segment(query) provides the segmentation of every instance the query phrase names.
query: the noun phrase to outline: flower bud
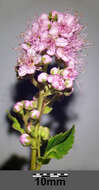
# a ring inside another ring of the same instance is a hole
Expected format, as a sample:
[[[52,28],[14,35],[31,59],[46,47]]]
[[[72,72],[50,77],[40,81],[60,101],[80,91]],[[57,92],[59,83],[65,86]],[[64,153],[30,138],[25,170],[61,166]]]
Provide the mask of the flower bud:
[[[27,146],[31,144],[31,137],[27,134],[25,133],[21,135],[19,139],[21,144],[24,146]]]
[[[38,135],[40,135],[41,136],[43,140],[48,140],[50,135],[50,132],[48,128],[46,127],[40,126],[39,128]]]
[[[53,67],[50,71],[51,74],[58,74],[59,69],[57,67]]]
[[[17,112],[17,113],[21,111],[23,108],[23,103],[21,102],[17,102],[14,106],[13,110],[15,111],[13,112]]]
[[[48,140],[50,135],[49,129],[47,127],[43,127],[43,129],[41,135],[43,140]]]
[[[30,112],[32,120],[33,119],[38,119],[40,115],[40,111],[35,109],[34,110]]]
[[[29,111],[29,110],[33,109],[33,101],[25,100],[24,103],[24,108]]]
[[[44,73],[44,72],[38,75],[38,82],[43,83],[41,82],[46,82],[47,80],[47,75],[48,77],[47,73]]]

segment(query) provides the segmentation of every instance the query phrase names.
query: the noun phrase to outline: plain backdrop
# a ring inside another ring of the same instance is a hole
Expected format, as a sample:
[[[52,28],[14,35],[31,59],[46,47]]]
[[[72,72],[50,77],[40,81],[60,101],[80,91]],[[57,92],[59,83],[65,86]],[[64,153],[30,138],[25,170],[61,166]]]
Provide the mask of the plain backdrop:
[[[15,155],[20,158],[21,156],[27,158],[29,157],[29,152],[28,148],[22,147],[19,142],[19,137],[14,133],[7,132],[10,126],[6,118],[6,110],[10,110],[15,102],[15,98],[17,91],[16,87],[17,81],[16,75],[14,69],[16,62],[16,54],[14,50],[18,44],[17,36],[19,36],[20,32],[24,32],[26,27],[27,21],[31,19],[36,15],[39,15],[43,12],[48,12],[52,10],[58,10],[63,12],[68,8],[78,11],[83,23],[87,24],[88,30],[88,38],[89,42],[94,43],[92,47],[87,50],[88,56],[84,58],[87,63],[85,71],[79,80],[80,90],[76,85],[75,88],[74,98],[68,99],[69,101],[68,105],[59,104],[60,108],[59,117],[61,117],[65,120],[63,124],[62,119],[57,120],[58,117],[51,116],[43,118],[43,122],[50,121],[52,120],[53,129],[57,128],[58,122],[69,128],[75,123],[76,129],[75,142],[72,150],[63,159],[59,160],[52,160],[49,165],[41,167],[44,169],[50,169],[83,170],[99,170],[99,106],[99,99],[98,101],[99,93],[98,83],[99,81],[98,75],[99,73],[99,36],[99,1],[97,0],[91,1],[93,0],[0,0],[0,164],[1,168],[7,161]],[[26,89],[19,87],[20,92],[21,94],[23,90],[27,91],[27,87]],[[64,119],[62,116],[63,113]]]

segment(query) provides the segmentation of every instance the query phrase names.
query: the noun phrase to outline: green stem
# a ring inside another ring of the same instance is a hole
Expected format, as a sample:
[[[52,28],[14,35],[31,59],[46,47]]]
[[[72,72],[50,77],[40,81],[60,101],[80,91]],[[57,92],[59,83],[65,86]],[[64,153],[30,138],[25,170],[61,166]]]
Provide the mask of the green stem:
[[[30,170],[36,170],[36,150],[37,152],[36,147],[36,142],[34,138],[33,141],[31,149],[31,166]]]
[[[33,138],[32,148],[31,146],[32,150],[31,151],[31,170],[40,170],[41,166],[41,164],[37,163],[37,160],[40,156],[40,146],[41,140],[40,135],[38,135],[39,128],[40,124],[40,120],[42,115],[43,105],[44,98],[42,89],[39,93],[38,104],[38,109],[40,112],[40,116],[38,121],[35,127],[35,133],[34,131],[35,138]]]

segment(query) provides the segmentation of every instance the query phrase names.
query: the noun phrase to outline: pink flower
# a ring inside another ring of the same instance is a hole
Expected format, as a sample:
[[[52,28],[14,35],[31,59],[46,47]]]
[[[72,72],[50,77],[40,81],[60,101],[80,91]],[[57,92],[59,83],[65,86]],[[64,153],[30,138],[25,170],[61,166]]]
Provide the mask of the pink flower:
[[[37,54],[39,55],[36,55],[33,59],[35,65],[39,64],[41,61],[41,55]]]
[[[47,78],[48,74],[44,72],[38,75],[38,80],[37,78],[38,82],[43,83],[41,82],[46,82],[47,80]]]
[[[42,60],[44,64],[47,64],[52,62],[52,58],[48,55],[47,54],[42,56]]]
[[[47,54],[51,56],[54,56],[55,54],[56,47],[55,44],[55,40],[51,38],[48,38],[47,41],[47,48],[48,46],[47,50]]]
[[[19,141],[20,139],[20,143],[24,146],[32,144],[31,143],[31,139],[29,135],[25,133],[21,135]]]
[[[32,48],[28,48],[27,51],[27,55],[31,57],[32,55],[32,57],[36,55],[36,51],[35,51],[34,47],[30,47]]]
[[[69,27],[70,26],[71,26],[75,24],[75,16],[74,16],[70,14],[66,14],[65,17],[65,21]]]
[[[32,30],[33,34],[37,33],[39,30],[39,24],[36,22],[35,21],[32,25]]]
[[[32,38],[32,32],[29,28],[29,31],[28,29],[24,35],[24,41],[26,42],[30,42]]]
[[[32,66],[33,65],[30,66],[23,64],[19,66],[19,68],[18,73],[20,77],[22,77],[26,75],[27,74],[33,74],[34,73],[36,69],[34,65]]]
[[[48,15],[46,14],[42,14],[38,19],[39,24],[41,28],[39,29],[42,31],[48,30],[48,29],[50,22],[48,18]]]
[[[49,34],[54,38],[58,37],[58,28],[56,24],[53,24],[51,27],[50,31],[49,29]]]
[[[22,49],[23,49],[27,51],[30,47],[25,43],[24,43],[21,45]]]
[[[54,77],[53,76],[52,86],[57,90],[61,91],[65,89],[66,87],[65,88],[65,83],[62,77],[63,76],[61,76],[57,74],[58,75],[53,75]]]
[[[48,38],[48,31],[43,31],[45,32],[39,32],[40,34],[40,36],[42,43],[46,42],[46,41]],[[44,42],[44,40],[45,40],[45,41]]]
[[[58,21],[56,22],[61,23],[64,19],[64,15],[65,14],[61,13],[56,14],[58,15]]]
[[[31,118],[34,119],[38,119],[40,115],[40,114],[39,110],[35,109],[32,111],[31,111],[30,115],[31,113]]]
[[[40,21],[44,22],[43,21],[48,20],[48,14],[44,13],[40,15],[42,16],[39,17],[39,22],[42,22]]]
[[[64,47],[68,45],[68,41],[66,39],[62,38],[57,38],[55,41],[56,46],[60,47]]]
[[[21,54],[18,60],[20,59],[16,68],[16,72],[17,72],[19,77],[21,78],[27,75],[36,74],[36,71],[40,70],[41,72],[45,72],[44,68],[45,70],[44,64],[51,64],[53,59],[57,60],[57,67],[61,68],[60,63],[62,63],[62,66],[68,66],[69,69],[73,69],[73,71],[69,71],[69,76],[70,78],[70,73],[73,73],[71,78],[75,79],[77,74],[75,70],[79,70],[81,62],[79,56],[81,51],[84,46],[85,42],[84,40],[84,36],[79,34],[82,32],[83,27],[80,23],[79,21],[79,17],[75,15],[67,13],[62,13],[55,10],[48,14],[44,13],[33,22],[31,26],[29,26],[24,34],[24,38],[23,41],[20,46]],[[49,76],[48,79],[50,81],[52,77]],[[53,69],[53,72],[57,73]]]
[[[68,79],[75,80],[75,78],[76,78],[78,74],[77,71],[72,68],[67,68],[63,70],[62,74],[64,79]]]
[[[56,52],[56,55],[58,59],[62,59],[64,62],[68,62],[69,60],[67,55],[66,57],[66,55],[63,48],[58,48]]]
[[[61,75],[55,74],[57,75],[49,75],[48,80],[48,82],[52,84],[52,87],[56,89],[57,90],[61,91],[65,89],[66,88],[64,80]]]

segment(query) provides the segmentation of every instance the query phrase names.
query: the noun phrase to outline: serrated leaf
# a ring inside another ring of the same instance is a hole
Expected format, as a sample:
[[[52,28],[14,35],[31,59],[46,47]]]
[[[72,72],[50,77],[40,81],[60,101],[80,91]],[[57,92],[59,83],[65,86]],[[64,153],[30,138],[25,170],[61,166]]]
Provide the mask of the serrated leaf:
[[[24,129],[21,128],[20,124],[16,118],[14,117],[8,112],[8,117],[11,121],[12,119],[13,124],[12,125],[13,128],[18,131],[22,134],[24,133]]]
[[[47,114],[51,112],[52,110],[52,108],[48,106],[46,106],[43,111],[43,114]]]
[[[56,159],[60,159],[65,155],[67,154],[70,149],[71,149],[74,142],[74,138],[75,128],[74,125],[71,129],[63,133],[57,134],[59,135],[54,136],[49,139],[47,147],[45,153],[44,157],[47,159],[56,158]]]

